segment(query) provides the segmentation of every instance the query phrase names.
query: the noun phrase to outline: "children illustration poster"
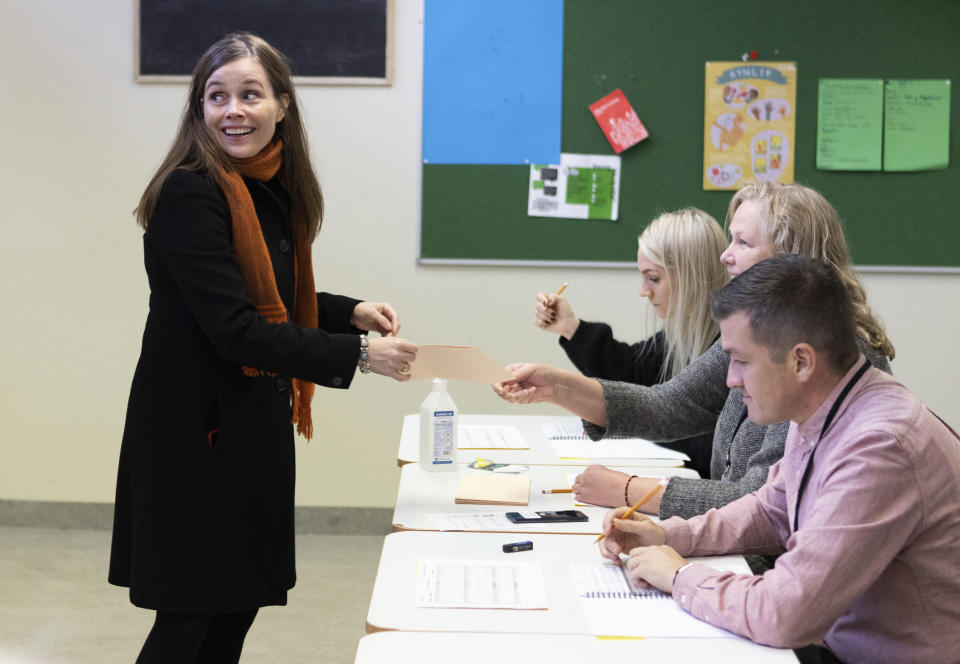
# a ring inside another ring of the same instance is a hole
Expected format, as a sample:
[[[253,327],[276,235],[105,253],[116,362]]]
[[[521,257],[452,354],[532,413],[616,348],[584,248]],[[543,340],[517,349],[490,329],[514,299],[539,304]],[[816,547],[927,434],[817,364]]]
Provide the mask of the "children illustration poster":
[[[704,155],[703,189],[708,190],[735,190],[748,180],[792,182],[794,175],[794,149],[797,67],[793,62],[706,62],[705,86]]]

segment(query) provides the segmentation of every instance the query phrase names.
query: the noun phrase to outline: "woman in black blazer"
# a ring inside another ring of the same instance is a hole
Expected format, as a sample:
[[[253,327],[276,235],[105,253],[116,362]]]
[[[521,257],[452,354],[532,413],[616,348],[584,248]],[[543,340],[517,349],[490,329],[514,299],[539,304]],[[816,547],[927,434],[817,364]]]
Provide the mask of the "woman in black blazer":
[[[129,400],[120,455],[109,582],[128,587],[134,605],[155,610],[158,615],[137,662],[237,662],[246,632],[261,606],[286,604],[286,591],[295,584],[293,519],[295,468],[293,423],[308,438],[312,433],[310,402],[314,385],[349,388],[357,368],[405,381],[417,347],[396,336],[400,320],[390,304],[364,302],[343,296],[315,292],[310,248],[322,218],[322,197],[312,166],[288,66],[282,55],[257,36],[236,32],[213,45],[197,63],[177,138],[140,201],[136,216],[143,227],[145,264],[151,292],[149,311]],[[364,331],[378,332],[381,337],[367,339]]]

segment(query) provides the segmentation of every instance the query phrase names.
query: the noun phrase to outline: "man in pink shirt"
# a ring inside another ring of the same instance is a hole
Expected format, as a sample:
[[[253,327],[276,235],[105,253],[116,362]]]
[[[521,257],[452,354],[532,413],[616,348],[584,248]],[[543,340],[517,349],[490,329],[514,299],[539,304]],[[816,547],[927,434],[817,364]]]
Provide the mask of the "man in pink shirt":
[[[839,275],[825,263],[797,255],[781,255],[757,263],[714,296],[713,313],[719,322],[723,347],[730,357],[728,386],[742,390],[750,419],[760,425],[791,420],[784,458],[771,468],[766,484],[756,492],[689,520],[674,517],[658,524],[643,516],[620,519],[626,508],[614,509],[605,520],[601,554],[615,561],[625,551],[631,576],[673,595],[675,601],[693,616],[766,645],[795,648],[818,643],[826,647],[814,656],[825,662],[960,662],[960,438],[890,375],[871,367],[856,348],[853,309]],[[731,553],[780,554],[773,569],[760,576],[738,575],[686,562],[683,557]]]

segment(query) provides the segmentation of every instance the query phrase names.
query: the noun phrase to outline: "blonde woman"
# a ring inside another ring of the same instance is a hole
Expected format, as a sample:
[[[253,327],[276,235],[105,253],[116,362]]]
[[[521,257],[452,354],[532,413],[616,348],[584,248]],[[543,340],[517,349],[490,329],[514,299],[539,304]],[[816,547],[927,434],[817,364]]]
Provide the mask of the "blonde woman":
[[[640,295],[648,299],[656,315],[662,322],[662,330],[641,342],[630,344],[615,340],[610,326],[604,323],[584,321],[576,316],[568,300],[563,295],[538,293],[535,325],[560,335],[559,343],[571,361],[585,376],[648,385],[660,383],[679,373],[708,349],[717,338],[718,328],[709,311],[709,294],[727,283],[729,277],[717,257],[726,245],[726,238],[720,226],[712,216],[697,208],[689,207],[677,211],[664,213],[652,221],[638,238],[637,268],[641,275]],[[709,475],[712,446],[712,432],[667,443],[669,447],[683,451],[691,457],[690,465],[703,476]]]
[[[677,515],[687,518],[728,503],[764,485],[770,466],[782,457],[788,422],[762,426],[750,421],[741,391],[725,386],[729,359],[717,341],[698,359],[670,380],[652,387],[592,379],[539,364],[511,364],[514,379],[493,385],[496,392],[509,402],[524,403],[551,401],[581,416],[591,437],[643,437],[656,440],[670,440],[714,430],[713,454],[709,479],[673,478],[640,508],[663,518]],[[893,358],[893,346],[867,305],[863,288],[853,271],[840,220],[834,208],[817,191],[798,184],[767,183],[743,187],[731,200],[727,218],[732,243],[720,257],[731,277],[776,254],[795,253],[827,261],[839,271],[855,303],[858,347],[875,367],[889,371],[888,358]],[[632,477],[600,467],[602,472],[580,474],[573,488],[578,498],[594,503],[613,505],[630,504],[656,487],[657,480]]]

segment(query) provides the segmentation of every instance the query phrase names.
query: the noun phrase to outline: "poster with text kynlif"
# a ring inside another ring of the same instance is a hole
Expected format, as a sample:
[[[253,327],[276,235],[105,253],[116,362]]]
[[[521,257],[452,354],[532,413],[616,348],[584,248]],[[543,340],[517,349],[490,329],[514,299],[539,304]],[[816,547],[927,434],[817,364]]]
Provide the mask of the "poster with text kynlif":
[[[750,180],[792,182],[794,177],[794,151],[797,66],[791,62],[707,62],[705,79],[704,156],[703,189],[708,190],[734,190]]]

